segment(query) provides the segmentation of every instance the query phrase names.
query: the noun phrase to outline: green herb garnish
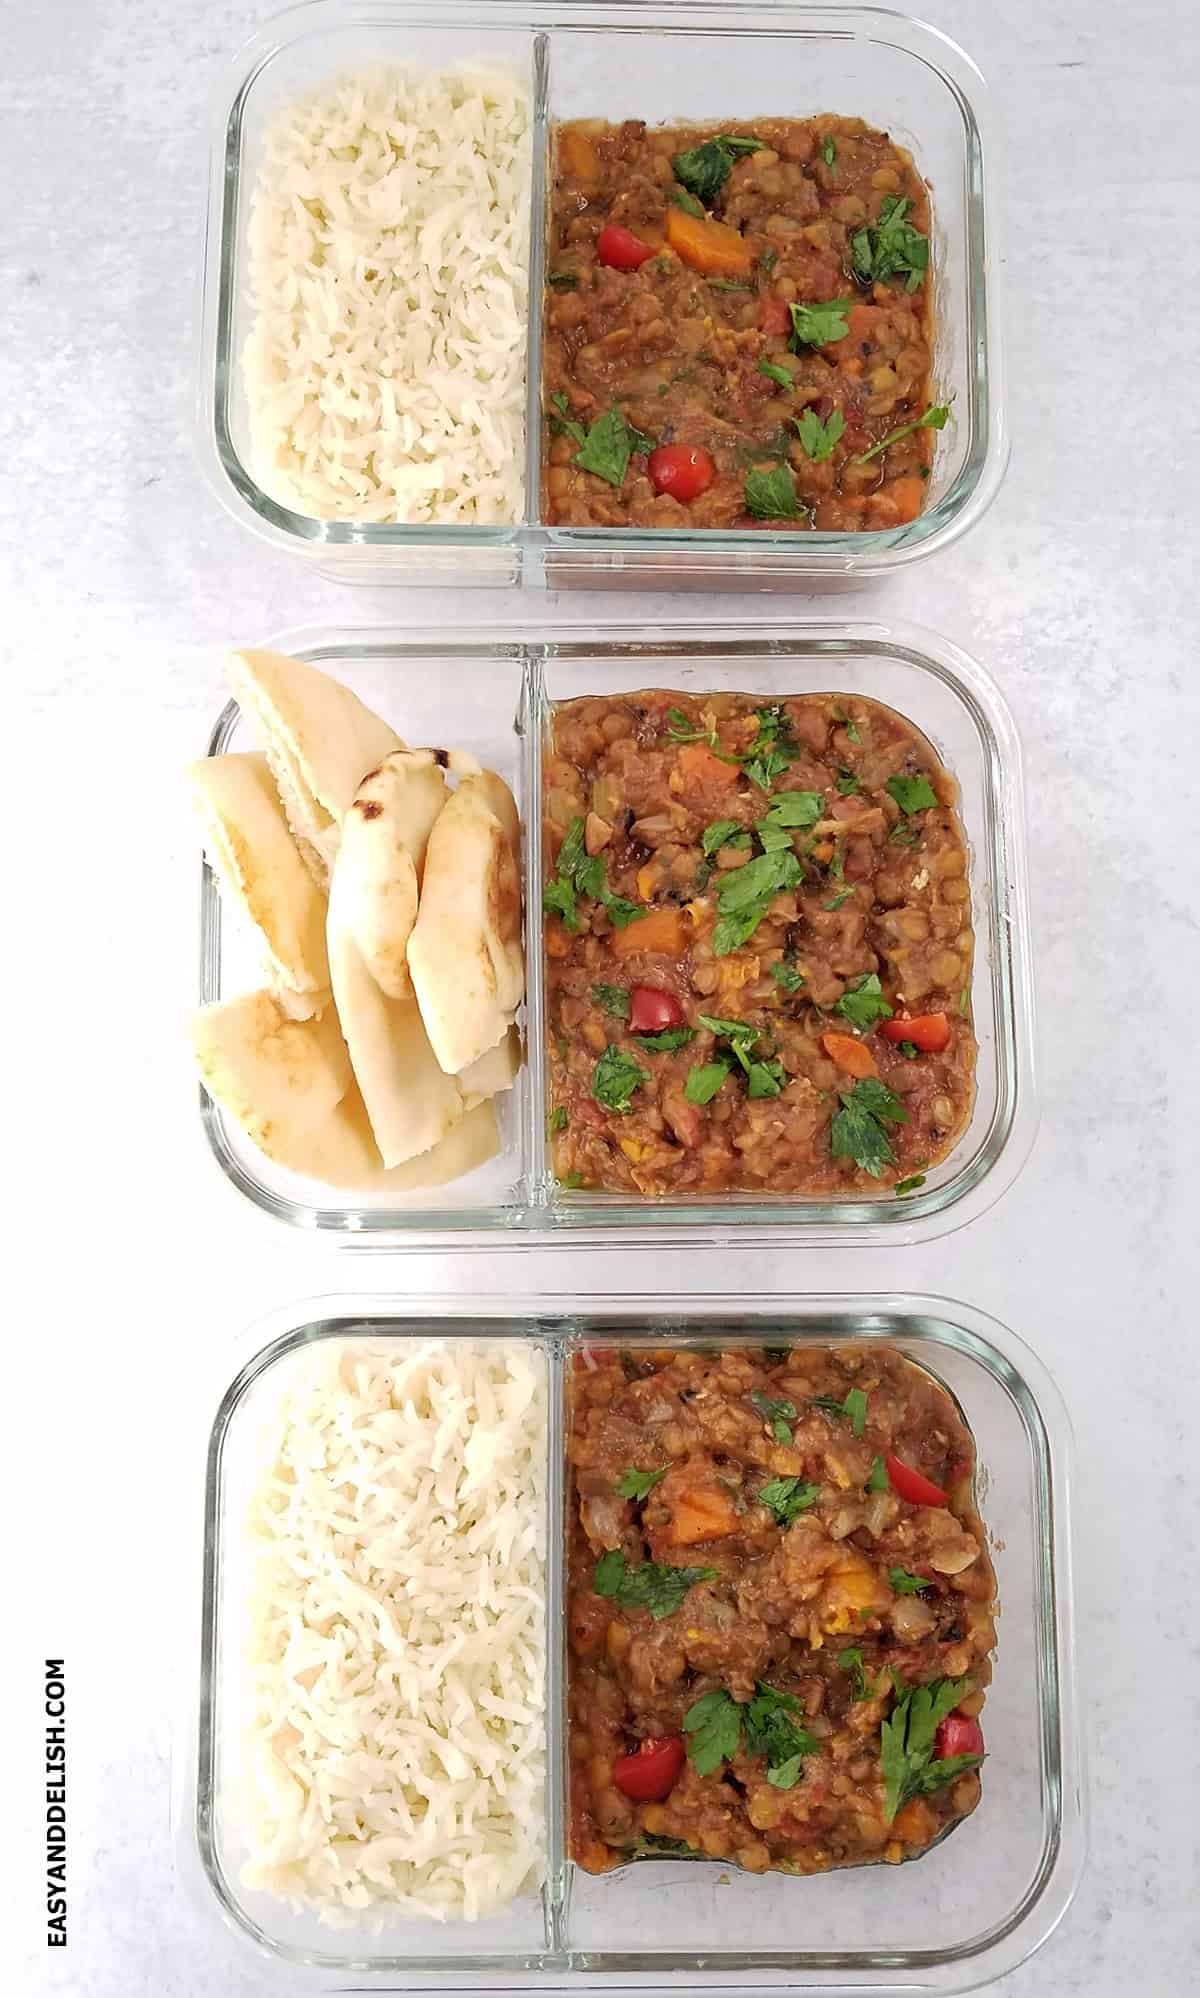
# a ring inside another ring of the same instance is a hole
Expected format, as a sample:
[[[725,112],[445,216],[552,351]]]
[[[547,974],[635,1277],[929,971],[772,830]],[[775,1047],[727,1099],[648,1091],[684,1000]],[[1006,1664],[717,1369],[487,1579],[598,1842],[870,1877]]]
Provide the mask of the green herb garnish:
[[[849,1090],[840,1092],[841,1107],[832,1120],[830,1139],[831,1155],[850,1159],[873,1178],[880,1178],[887,1166],[896,1162],[885,1128],[886,1124],[904,1124],[910,1119],[899,1098],[878,1078],[869,1077],[858,1082]]]
[[[737,948],[751,936],[777,894],[798,884],[803,877],[803,869],[792,851],[781,850],[764,854],[724,876],[718,894],[719,919],[713,937],[714,956],[722,956]]]
[[[668,1475],[669,1467],[648,1471],[642,1471],[631,1467],[624,1472],[615,1487],[617,1494],[625,1499],[644,1500],[657,1484]]]
[[[898,1182],[894,1190],[896,1197],[904,1197],[916,1191],[926,1183],[926,1174],[922,1172],[917,1172]]]
[[[784,960],[775,963],[770,968],[770,975],[786,993],[795,993],[805,982],[803,975],[791,964]]]
[[[668,191],[667,200],[690,215],[702,219],[706,218],[706,211],[702,203],[683,186],[677,186]]]
[[[783,791],[774,795],[764,821],[759,822],[759,833],[764,823],[791,829],[804,829],[817,822],[822,816],[823,804],[820,794],[814,791]]]
[[[794,385],[794,377],[788,369],[764,358],[759,361],[758,368],[760,375],[772,380],[780,386],[790,390]]]
[[[691,1588],[699,1582],[717,1579],[717,1570],[705,1567],[675,1567],[648,1560],[633,1568],[627,1566],[623,1552],[611,1549],[600,1557],[594,1570],[593,1589],[598,1596],[616,1600],[623,1609],[647,1608],[656,1622],[678,1611]]]
[[[553,1109],[548,1120],[548,1130],[550,1135],[558,1134],[568,1128],[568,1114],[564,1106],[558,1105]]]
[[[863,1390],[852,1387],[841,1401],[834,1396],[819,1396],[810,1398],[810,1405],[832,1415],[850,1419],[855,1439],[860,1439],[864,1433],[867,1409],[867,1396]]]
[[[826,165],[831,168],[835,165],[837,158],[837,147],[831,135],[826,135],[822,142],[821,149],[822,157]]]
[[[966,1755],[933,1760],[937,1727],[965,1698],[970,1681],[939,1680],[906,1690],[897,1700],[889,1716],[882,1724],[880,1751],[885,1783],[885,1816],[890,1823],[905,1802],[917,1794],[928,1794],[980,1762],[980,1756]]]
[[[763,143],[755,139],[738,138],[721,135],[674,156],[672,164],[676,180],[703,203],[711,204],[729,176],[735,158],[741,154],[752,153],[761,149]]]
[[[651,1053],[675,1051],[688,1044],[695,1034],[695,1030],[687,1026],[678,1026],[650,1034],[638,1034],[633,1037],[642,1048]]]
[[[611,893],[603,860],[600,856],[587,856],[584,837],[585,820],[577,815],[571,822],[559,851],[557,877],[543,889],[543,906],[548,913],[558,913],[569,931],[578,931],[581,925],[576,906],[576,892],[601,902],[615,927],[622,928],[644,916],[646,911],[638,905]]]
[[[858,1030],[866,1032],[878,1022],[893,1017],[893,1009],[884,998],[878,974],[870,973],[857,978],[837,1001],[833,1010],[849,1021]]]
[[[923,1593],[930,1585],[928,1579],[915,1575],[901,1567],[891,1567],[889,1571],[889,1582],[895,1594],[902,1595],[911,1595]]]
[[[725,845],[747,848],[750,844],[750,835],[735,821],[726,819],[712,822],[704,829],[701,842],[704,854],[710,857]]]
[[[569,290],[577,288],[579,283],[579,275],[575,272],[564,270],[550,272],[547,276],[547,284],[554,289],[563,290]]]
[[[597,1062],[593,1071],[592,1092],[595,1099],[607,1109],[622,1115],[630,1113],[632,1096],[635,1090],[651,1078],[631,1056],[614,1045],[610,1045]]]
[[[581,449],[575,455],[574,464],[600,477],[618,489],[623,485],[632,453],[654,449],[653,441],[627,424],[619,409],[612,407],[591,423]]]
[[[820,1496],[820,1486],[796,1477],[783,1477],[771,1481],[758,1492],[758,1499],[773,1515],[777,1523],[786,1530],[803,1511],[810,1508]]]
[[[887,781],[885,788],[907,817],[918,811],[937,807],[938,799],[925,775],[914,777],[895,775]]]
[[[905,219],[911,206],[907,198],[897,195],[884,196],[876,224],[856,230],[851,239],[851,254],[855,275],[863,282],[883,282],[892,277],[903,277],[906,291],[912,293],[918,289],[927,270],[929,251],[928,239]]]
[[[744,497],[745,510],[757,519],[796,518],[799,510],[792,472],[788,466],[780,465],[769,469],[757,467],[748,471],[745,478]]]
[[[854,893],[853,888],[848,887],[842,889],[834,895],[832,899],[822,905],[826,912],[837,912]]]
[[[914,1042],[906,1039],[898,1042],[898,1050],[907,1060],[914,1060],[919,1058],[920,1051]]]
[[[725,1689],[717,1689],[704,1695],[688,1709],[682,1726],[689,1737],[688,1756],[699,1775],[706,1776],[715,1772],[723,1761],[730,1759],[737,1753],[741,1738],[742,1708]]]
[[[689,1736],[688,1756],[700,1776],[713,1774],[722,1763],[736,1756],[744,1734],[746,1753],[765,1757],[768,1782],[778,1789],[789,1789],[799,1780],[804,1757],[816,1752],[820,1744],[795,1721],[802,1711],[797,1700],[759,1681],[754,1695],[748,1703],[737,1702],[722,1688],[702,1696],[685,1714],[683,1726]]]
[[[607,1014],[623,1019],[628,1019],[630,1012],[630,994],[626,988],[606,983],[596,983],[591,988],[591,998]]]
[[[794,1439],[789,1423],[796,1418],[796,1406],[791,1400],[773,1398],[760,1390],[753,1390],[749,1398],[752,1404],[770,1425],[774,1440],[789,1447]]]
[[[695,1105],[705,1105],[710,1102],[731,1072],[729,1062],[715,1061],[710,1063],[693,1067],[689,1072],[685,1086],[685,1098]]]
[[[792,330],[791,341],[793,348],[805,346],[821,346],[841,340],[848,335],[848,314],[852,304],[851,298],[845,297],[827,301],[791,305]]]
[[[824,424],[812,408],[806,408],[799,419],[793,419],[802,447],[812,462],[822,462],[831,456],[846,427],[843,413],[838,409],[834,409]]]
[[[851,462],[862,464],[872,461],[892,445],[906,437],[925,428],[940,430],[944,428],[949,416],[949,406],[931,407],[920,417],[888,433],[873,446]]]
[[[566,392],[559,391],[551,395],[550,402],[553,412],[550,417],[551,428],[554,433],[567,435],[580,445],[584,445],[586,434],[583,425],[569,415],[570,405]]]
[[[840,796],[849,796],[858,793],[861,789],[861,784],[859,779],[854,773],[847,770],[841,770],[836,782],[836,788]]]
[[[873,1460],[871,1469],[866,1486],[866,1490],[871,1493],[889,1490],[889,1481],[885,1462],[882,1456],[876,1455]]]
[[[853,1684],[852,1700],[855,1704],[878,1697],[884,1690],[889,1675],[886,1668],[880,1672],[873,1684],[866,1672],[861,1647],[847,1647],[838,1654],[837,1665],[852,1678]]]

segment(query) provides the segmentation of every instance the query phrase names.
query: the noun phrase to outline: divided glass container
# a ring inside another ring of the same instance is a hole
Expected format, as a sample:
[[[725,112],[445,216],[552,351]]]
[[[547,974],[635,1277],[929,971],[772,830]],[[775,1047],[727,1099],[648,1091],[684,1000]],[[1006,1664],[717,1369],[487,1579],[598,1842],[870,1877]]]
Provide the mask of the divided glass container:
[[[207,1428],[197,1710],[193,1653],[177,1795],[180,1871],[202,1905],[257,1950],[273,1988],[430,1990],[451,1987],[548,1989],[961,1991],[1002,1976],[1038,1947],[1068,1907],[1083,1857],[1083,1781],[1073,1669],[1069,1525],[1071,1436],[1055,1385],[1022,1341],[980,1311],[946,1300],[901,1295],[617,1298],[524,1296],[486,1313],[464,1298],[337,1297],[297,1305],[258,1327]],[[919,1861],[795,1877],[743,1874],[720,1863],[641,1859],[608,1875],[591,1876],[570,1863],[564,1832],[564,1380],[575,1348],[592,1339],[625,1343],[890,1343],[935,1374],[958,1400],[977,1443],[979,1501],[995,1565],[1001,1610],[995,1668],[984,1715],[988,1754],[980,1807]],[[364,1339],[532,1340],[544,1354],[549,1380],[547,1539],[547,1876],[543,1892],[478,1925],[389,1921],[335,1929],[243,1885],[235,1793],[245,1672],[240,1641],[246,1583],[242,1529],[248,1492],[260,1465],[264,1419],[298,1359],[313,1342]]]
[[[425,0],[313,0],[273,18],[243,49],[220,86],[213,113],[198,418],[200,461],[217,496],[236,516],[277,545],[302,552],[337,579],[369,582],[679,589],[832,587],[890,573],[950,542],[978,519],[998,489],[1008,454],[1001,368],[990,118],[984,81],[970,59],[941,32],[886,9],[749,4],[743,0]],[[540,377],[549,136],[557,122],[580,117],[641,118],[651,125],[822,113],[859,116],[908,145],[933,194],[931,257],[937,312],[933,375],[935,400],[951,405],[951,420],[940,437],[925,511],[911,524],[871,533],[544,527],[540,524]],[[261,482],[253,460],[242,358],[253,314],[247,261],[250,215],[266,130],[279,108],[341,72],[399,60],[439,69],[481,58],[504,64],[525,80],[532,108],[529,323],[526,381],[526,485],[523,518],[510,526],[378,525],[317,518],[295,512]]]
[[[514,1091],[499,1100],[503,1151],[469,1177],[435,1192],[363,1196],[335,1192],[271,1164],[202,1090],[201,1110],[209,1142],[227,1177],[261,1209],[295,1224],[386,1249],[394,1246],[606,1243],[657,1247],[700,1240],[761,1246],[792,1242],[896,1244],[947,1232],[983,1211],[1010,1183],[1028,1152],[1035,1126],[1031,987],[1020,752],[1010,715],[990,677],[959,648],[916,628],[862,621],[785,626],[744,620],[736,626],[521,626],[521,633],[313,632],[286,635],[277,645],[342,680],[387,718],[410,744],[468,747],[512,783],[524,826],[528,991],[524,1014],[527,1059]],[[557,701],[653,686],[684,692],[741,691],[772,698],[817,691],[864,694],[891,706],[925,734],[960,787],[960,809],[969,851],[975,953],[971,1002],[978,1045],[975,1101],[968,1126],[951,1153],[912,1195],[837,1200],[749,1194],[633,1200],[623,1195],[568,1190],[555,1179],[548,1152],[542,965],[541,766],[547,723]],[[205,865],[202,881],[200,1001],[213,1002],[259,983],[259,975]],[[249,732],[232,701],[217,720],[209,753],[252,746]]]

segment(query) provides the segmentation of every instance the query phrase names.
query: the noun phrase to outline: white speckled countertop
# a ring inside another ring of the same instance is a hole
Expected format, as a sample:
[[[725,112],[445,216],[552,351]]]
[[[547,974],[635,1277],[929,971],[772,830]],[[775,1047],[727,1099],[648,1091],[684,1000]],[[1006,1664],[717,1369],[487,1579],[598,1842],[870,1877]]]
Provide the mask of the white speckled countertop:
[[[203,489],[189,455],[196,269],[204,198],[207,96],[223,59],[270,9],[254,0],[74,0],[5,11],[0,441],[9,922],[8,1152],[19,1182],[7,1250],[4,1468],[12,1479],[5,1558],[6,1816],[18,1829],[1,1955],[8,1991],[108,1998],[230,1998],[263,1990],[254,1962],[192,1911],[173,1880],[168,1776],[172,1711],[181,1689],[177,1600],[201,1466],[178,1446],[176,1418],[211,1398],[234,1333],[271,1303],[368,1277],[254,1214],[223,1184],[202,1141],[178,1020],[194,989],[195,839],[177,781],[222,700],[222,646],[305,623],[398,615],[391,596],[348,597],[245,536]],[[1195,1139],[1197,563],[1200,516],[1194,253],[1200,96],[1194,12],[1180,2],[929,0],[929,13],[972,51],[993,86],[1005,150],[1013,462],[999,501],[972,537],[869,599],[870,606],[938,627],[990,664],[1015,710],[1027,756],[1043,1116],[1034,1157],[1001,1205],[968,1230],[920,1250],[724,1266],[724,1287],[910,1288],[973,1299],[1036,1346],[1057,1376],[1075,1421],[1079,1668],[1091,1745],[1092,1855],[1074,1907],[1045,1950],[996,1988],[1020,1998],[1173,1998],[1200,1987],[1195,1722],[1198,1544]],[[70,1674],[72,1937],[65,1953],[42,1947],[37,1859],[41,1668],[63,1654]],[[438,1288],[448,1268],[404,1264],[396,1284]],[[402,614],[435,623],[451,606],[428,593]],[[576,1258],[571,1283],[620,1282]],[[480,1261],[479,1283],[515,1278]]]

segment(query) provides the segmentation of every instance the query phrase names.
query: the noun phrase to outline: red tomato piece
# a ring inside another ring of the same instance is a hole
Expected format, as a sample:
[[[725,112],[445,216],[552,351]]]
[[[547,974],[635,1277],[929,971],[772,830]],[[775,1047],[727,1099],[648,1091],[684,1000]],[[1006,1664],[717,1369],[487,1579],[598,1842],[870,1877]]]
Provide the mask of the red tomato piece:
[[[657,1801],[666,1797],[680,1774],[686,1758],[684,1742],[680,1737],[665,1737],[644,1741],[637,1752],[617,1759],[613,1765],[613,1782],[622,1793],[637,1801]]]
[[[950,1021],[944,1012],[909,1018],[897,1017],[882,1023],[879,1030],[886,1039],[896,1044],[908,1040],[924,1053],[940,1053],[948,1046],[951,1036]]]
[[[760,302],[758,316],[758,328],[769,335],[781,335],[791,331],[791,321],[790,310],[787,302],[773,295],[765,295]]]
[[[918,1471],[905,1464],[895,1454],[889,1453],[884,1457],[888,1478],[894,1492],[903,1499],[912,1504],[936,1507],[948,1505],[948,1494]]]
[[[681,1002],[670,992],[646,986],[634,986],[630,996],[630,1029],[637,1033],[656,1033],[685,1024],[685,1014]]]
[[[657,254],[654,248],[646,244],[621,225],[610,223],[603,228],[597,241],[597,257],[602,264],[622,270],[634,270]]]
[[[982,1757],[984,1753],[984,1742],[980,1726],[976,1720],[954,1712],[942,1720],[937,1729],[935,1739],[936,1759],[944,1759],[961,1755],[974,1755]]]
[[[666,445],[655,448],[648,460],[649,474],[658,494],[667,494],[684,503],[697,497],[710,486],[715,475],[714,460],[704,448],[681,445]]]

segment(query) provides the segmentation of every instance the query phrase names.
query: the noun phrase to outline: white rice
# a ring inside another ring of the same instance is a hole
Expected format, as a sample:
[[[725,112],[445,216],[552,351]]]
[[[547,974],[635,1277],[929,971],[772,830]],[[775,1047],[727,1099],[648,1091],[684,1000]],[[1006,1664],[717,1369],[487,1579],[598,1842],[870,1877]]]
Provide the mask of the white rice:
[[[518,1342],[356,1342],[322,1345],[304,1358],[274,1420],[273,1452],[250,1506],[254,1553],[249,1642],[251,1686],[242,1819],[249,1851],[243,1882],[339,1923],[387,1907],[428,1919],[480,1919],[539,1887],[544,1873],[546,1384],[542,1353]]]
[[[268,129],[250,225],[250,284],[256,319],[244,354],[254,471],[267,492],[294,511],[321,518],[365,522],[514,523],[522,515],[531,140],[528,93],[515,73],[475,67],[439,73],[395,67],[342,77],[283,109]]]

